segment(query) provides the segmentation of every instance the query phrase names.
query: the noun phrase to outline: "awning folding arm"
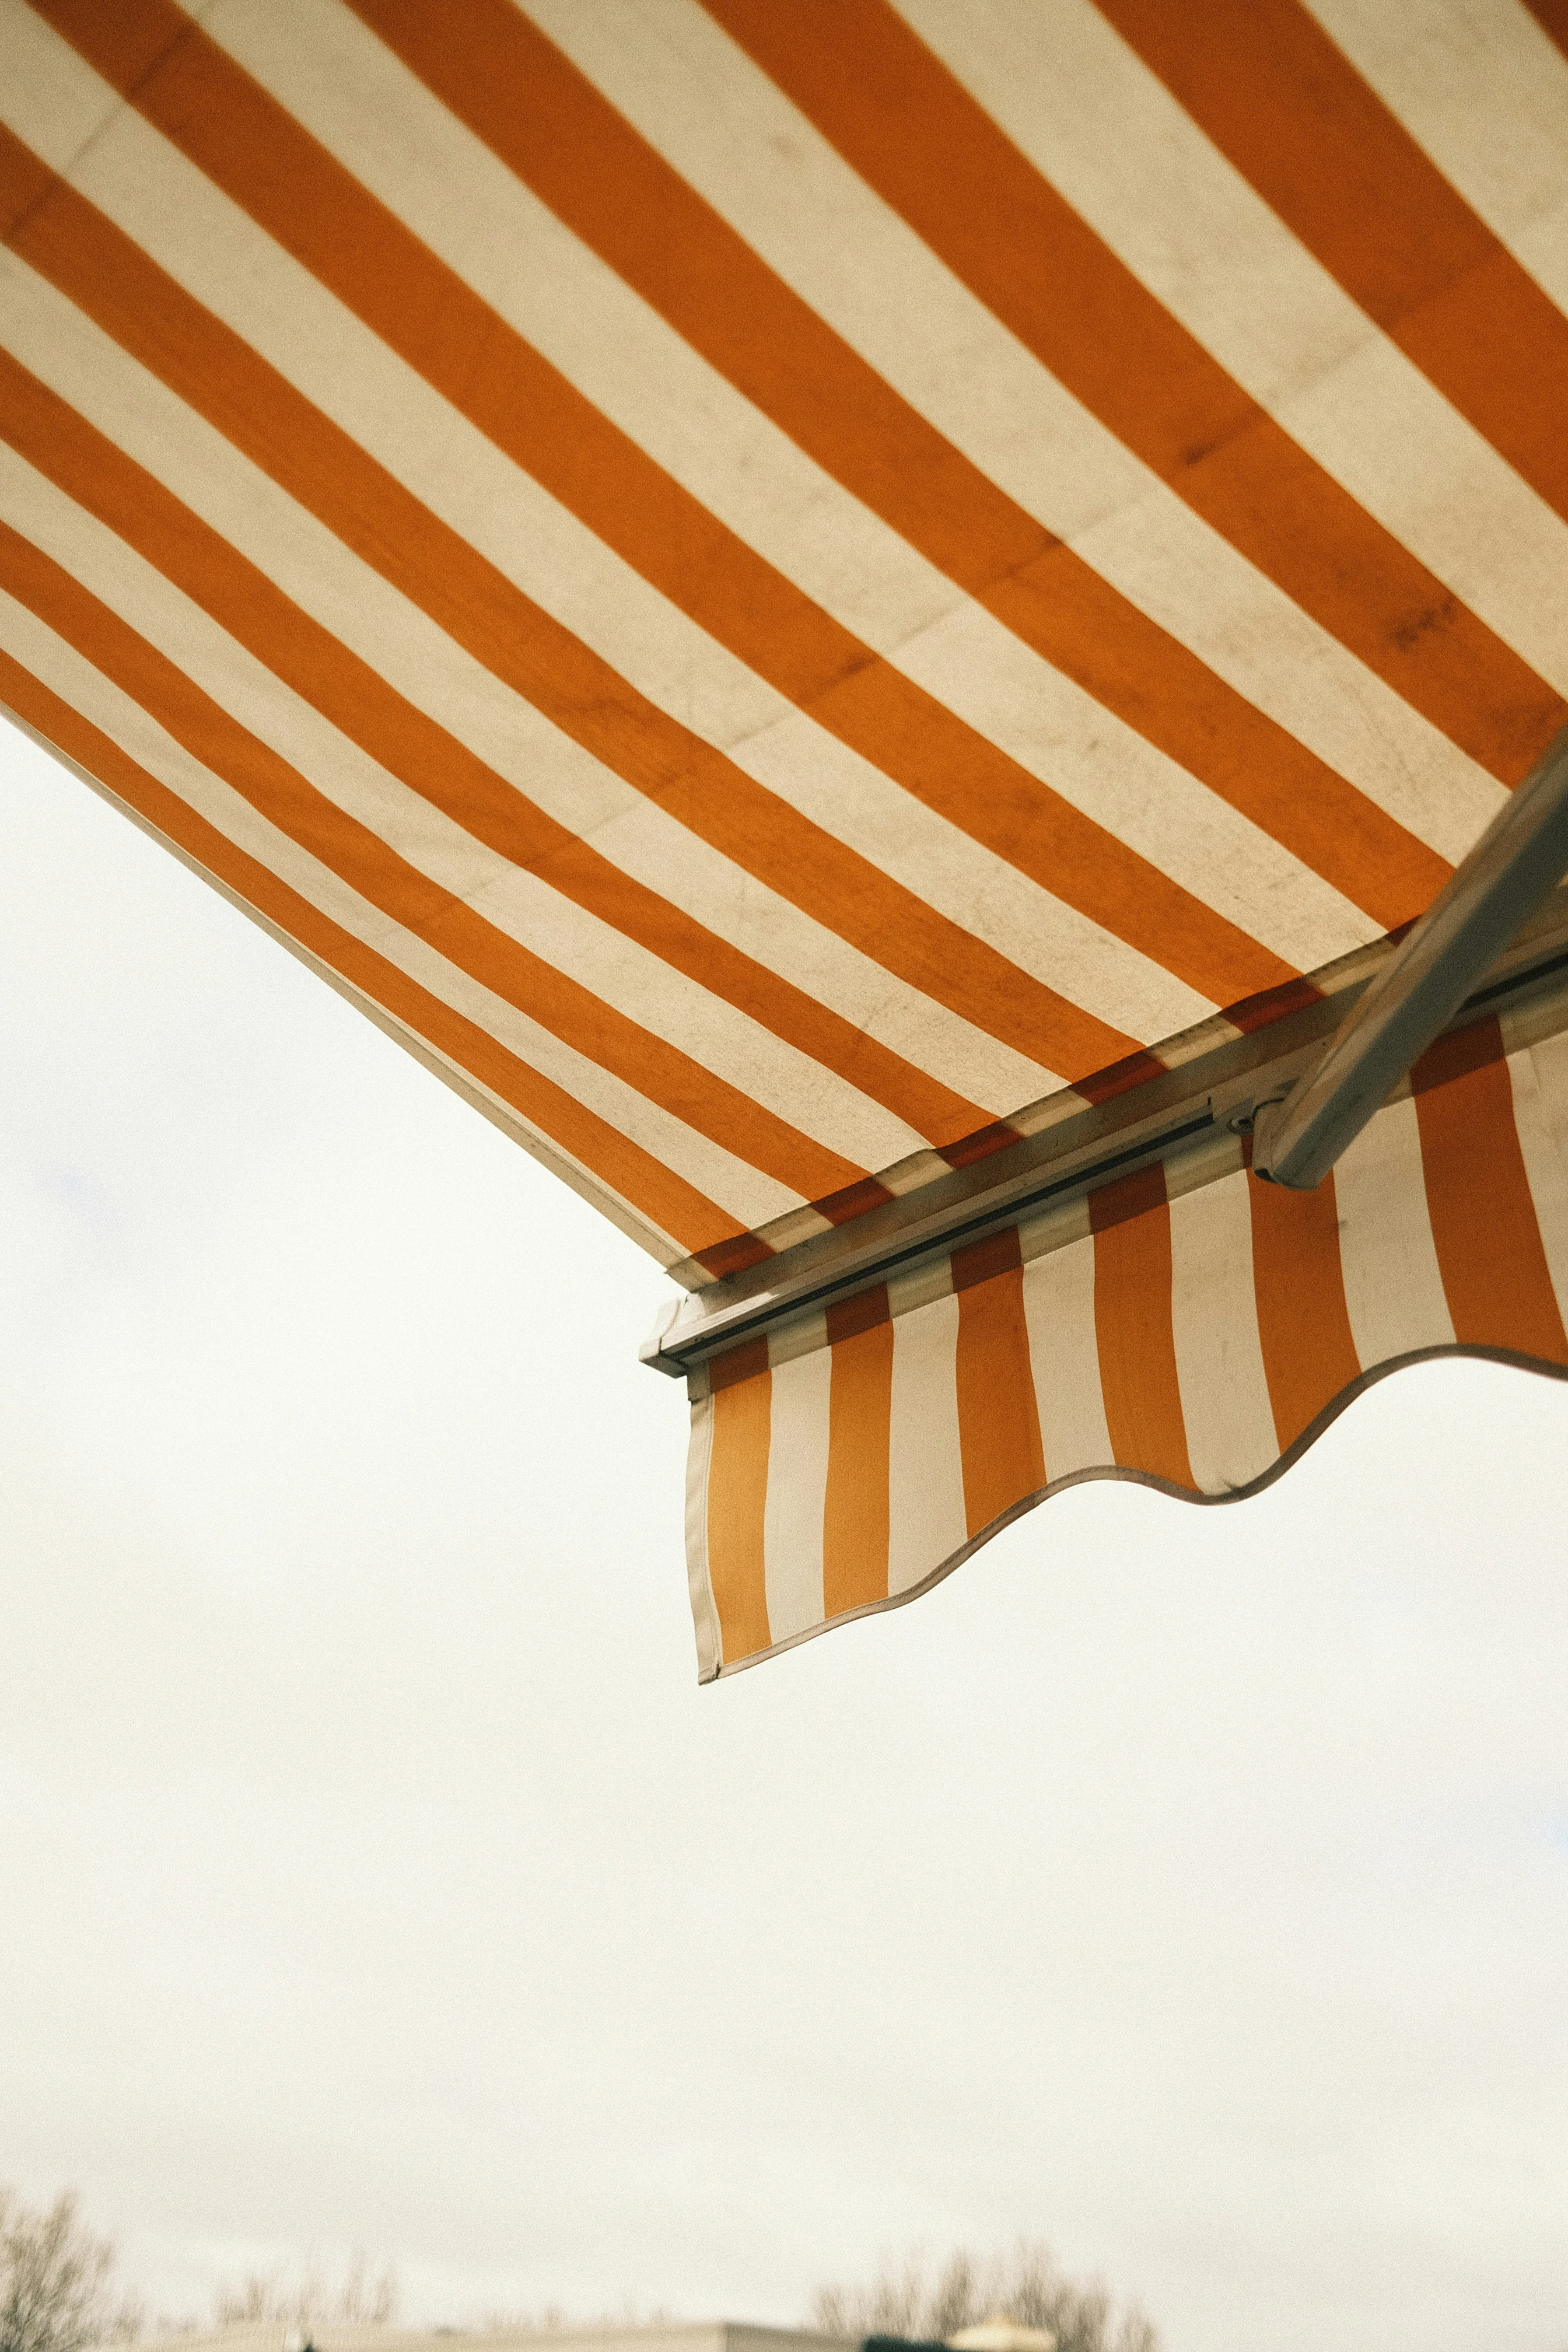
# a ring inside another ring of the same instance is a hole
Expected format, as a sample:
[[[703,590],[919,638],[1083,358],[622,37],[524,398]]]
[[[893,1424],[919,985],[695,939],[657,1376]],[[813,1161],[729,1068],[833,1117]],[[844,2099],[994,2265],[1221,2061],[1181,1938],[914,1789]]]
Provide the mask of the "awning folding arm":
[[[1568,870],[1568,730],[1563,731],[1488,827],[1444,888],[1311,1063],[1279,1101],[1259,1104],[1254,1117],[1253,1167],[1258,1176],[1295,1190],[1314,1190],[1453,1016],[1518,930]]]

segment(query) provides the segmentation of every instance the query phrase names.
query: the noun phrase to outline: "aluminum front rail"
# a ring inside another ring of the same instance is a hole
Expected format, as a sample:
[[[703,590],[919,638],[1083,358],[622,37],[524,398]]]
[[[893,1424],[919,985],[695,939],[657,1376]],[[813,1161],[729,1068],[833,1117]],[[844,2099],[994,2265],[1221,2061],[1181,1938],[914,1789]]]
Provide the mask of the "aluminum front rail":
[[[641,1353],[644,1363],[673,1377],[690,1375],[716,1355],[1026,1215],[1096,1188],[1146,1163],[1257,1126],[1258,1106],[1277,1102],[1321,1061],[1326,1045],[1345,1030],[1345,1005],[1368,994],[1401,951],[1379,940],[1316,976],[1326,993],[1266,1028],[1226,1039],[1109,1102],[1091,1107],[1066,1094],[1058,1102],[1065,1116],[987,1162],[974,1163],[745,1271],[669,1302]],[[1567,887],[1528,919],[1451,1024],[1545,996],[1556,1004],[1568,984],[1568,891]]]

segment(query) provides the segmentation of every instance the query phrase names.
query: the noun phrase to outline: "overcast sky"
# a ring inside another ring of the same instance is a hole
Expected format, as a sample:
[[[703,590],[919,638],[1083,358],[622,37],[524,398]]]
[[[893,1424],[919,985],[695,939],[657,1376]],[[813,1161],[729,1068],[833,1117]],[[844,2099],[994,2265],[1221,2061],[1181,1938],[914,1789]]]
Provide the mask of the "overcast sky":
[[[398,2264],[408,2317],[458,2320],[543,2303],[795,2320],[816,2285],[908,2250],[1045,2236],[1063,2263],[1142,2298],[1173,2352],[1559,2352],[1568,2342],[1568,1388],[1490,1366],[1423,1367],[1373,1391],[1279,1486],[1240,1507],[1198,1511],[1124,1486],[1078,1488],[1015,1528],[928,1599],[700,1691],[681,1563],[684,1395],[634,1360],[666,1284],[636,1249],[73,777],[9,731],[0,738],[0,2175],[34,2198],[73,2185],[157,2309],[206,2314],[215,2284],[249,2267],[364,2249]]]

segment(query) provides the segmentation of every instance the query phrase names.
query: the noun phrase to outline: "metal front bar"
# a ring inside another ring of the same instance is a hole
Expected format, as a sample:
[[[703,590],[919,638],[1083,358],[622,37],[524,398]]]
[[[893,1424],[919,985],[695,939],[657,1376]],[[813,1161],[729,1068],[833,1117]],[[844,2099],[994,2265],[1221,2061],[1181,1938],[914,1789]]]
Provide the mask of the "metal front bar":
[[[1277,1101],[1321,1058],[1325,1042],[1342,1026],[1343,1008],[1398,951],[1381,942],[1321,974],[1328,993],[1263,1029],[1230,1039],[1103,1105],[1089,1106],[1011,1151],[960,1171],[747,1271],[669,1301],[641,1354],[645,1364],[682,1379],[724,1350],[913,1267],[995,1229],[1096,1188],[1147,1161],[1205,1147],[1215,1135],[1254,1129],[1258,1105]],[[1517,1024],[1522,1005],[1550,1003],[1552,1029],[1568,1025],[1568,891],[1567,887],[1528,920],[1453,1025],[1461,1026],[1484,1008],[1503,1011]]]
[[[1568,734],[1565,730],[1512,796],[1324,1048],[1279,1102],[1259,1106],[1255,1121],[1253,1163],[1256,1173],[1289,1189],[1313,1190],[1446,1025],[1501,950],[1568,869]]]

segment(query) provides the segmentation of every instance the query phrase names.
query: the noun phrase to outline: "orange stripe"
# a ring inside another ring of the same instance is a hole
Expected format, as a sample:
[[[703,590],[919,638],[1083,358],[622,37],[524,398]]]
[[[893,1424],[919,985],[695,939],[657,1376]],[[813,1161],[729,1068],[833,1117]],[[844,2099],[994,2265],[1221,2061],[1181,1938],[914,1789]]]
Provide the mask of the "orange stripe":
[[[961,1308],[956,1349],[956,1388],[967,1528],[971,1538],[1047,1483],[1023,1300],[1021,1259],[1016,1230],[1009,1230],[952,1253],[952,1281]]]
[[[563,975],[396,856],[381,837],[338,808],[53,561],[0,521],[0,577],[9,591],[144,709],[198,760],[361,896],[518,1009],[700,1133],[789,1184],[788,1168],[819,1173],[847,1165],[795,1132],[747,1097]],[[7,402],[0,428],[11,436],[16,413]]]
[[[450,109],[744,395],[770,415],[826,469],[1021,638],[1389,928],[1431,900],[1450,870],[1439,858],[1215,675],[1008,499],[900,397],[778,277],[508,0],[471,0],[463,11],[439,16],[412,0],[350,0],[360,15]],[[893,720],[843,709],[837,723],[882,736]],[[798,678],[788,690],[809,699],[811,682]]]
[[[1253,402],[1035,169],[884,0],[707,0],[707,5],[859,173],[1048,369],[1205,520],[1452,740],[1509,783],[1520,781],[1568,716],[1568,705]]]
[[[211,177],[489,436],[664,593],[803,708],[934,809],[1219,1005],[1280,982],[1290,967],[1196,899],[884,664],[718,523],[539,357],[167,0],[127,0],[107,15],[93,0],[39,0],[40,11]],[[988,968],[971,946],[960,969],[973,976],[957,1010],[1072,1079],[1103,1066],[1131,1041],[1107,1051],[1107,1030],[994,956]],[[939,959],[920,985],[955,1003]],[[168,47],[161,65],[138,80],[131,61]],[[781,887],[777,863],[766,864],[767,879]]]
[[[823,1553],[825,1614],[829,1618],[887,1597],[890,1522],[889,1488],[893,1338],[885,1285],[826,1311],[831,1356],[828,1465],[825,1505]]]
[[[735,1219],[539,1072],[323,915],[268,869],[241,851],[142,768],[109,738],[5,653],[0,651],[0,696],[10,709],[242,900],[576,1160],[608,1190],[690,1250],[715,1246],[736,1230]]]
[[[728,1665],[769,1648],[772,1640],[766,1607],[764,1523],[771,1435],[771,1381],[765,1339],[737,1349],[712,1368],[712,1448],[707,1496],[707,1535],[710,1579],[720,1620],[721,1661]]]
[[[1094,1308],[1100,1379],[1107,1425],[1116,1463],[1195,1490],[1188,1453],[1173,1340],[1172,1240],[1163,1168],[1158,1163],[1090,1192],[1088,1202],[1094,1244]]]
[[[1450,401],[1559,513],[1568,515],[1568,320],[1467,204],[1299,0],[1200,0],[1175,12],[1161,0],[1098,0],[1102,11],[1296,236]]]
[[[1437,1042],[1412,1069],[1428,1209],[1438,1263],[1457,1338],[1461,1343],[1503,1349],[1557,1363],[1568,1362],[1568,1342],[1549,1272],[1513,1116],[1512,1094],[1499,1024],[1491,1017]]]
[[[1251,1174],[1248,1152],[1248,1193],[1251,1213],[1254,1274],[1260,1344],[1279,1448],[1282,1453],[1361,1371],[1345,1303],[1336,1197],[1331,1173],[1314,1192],[1299,1192],[1262,1181]]]
[[[757,1265],[774,1254],[773,1248],[755,1233],[748,1231],[733,1233],[728,1239],[692,1254],[714,1279],[722,1279]]]
[[[665,777],[690,761],[723,772],[723,759],[645,699],[438,519],[89,205],[56,180],[0,125],[0,212],[22,216],[12,247],[395,587],[486,667],[608,767],[656,795]],[[935,1143],[954,1143],[985,1124],[987,1114],[637,883],[519,795],[518,814],[536,828],[535,867],[548,858],[554,886],[861,1089]]]

